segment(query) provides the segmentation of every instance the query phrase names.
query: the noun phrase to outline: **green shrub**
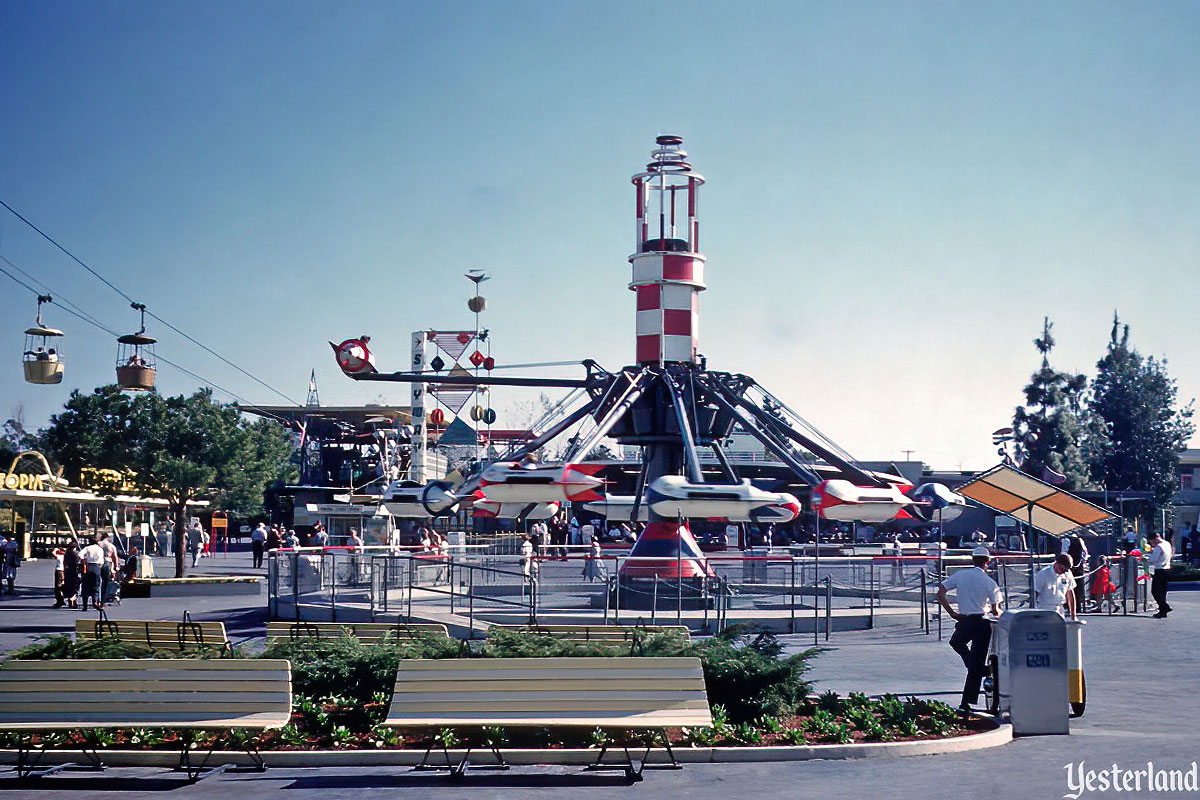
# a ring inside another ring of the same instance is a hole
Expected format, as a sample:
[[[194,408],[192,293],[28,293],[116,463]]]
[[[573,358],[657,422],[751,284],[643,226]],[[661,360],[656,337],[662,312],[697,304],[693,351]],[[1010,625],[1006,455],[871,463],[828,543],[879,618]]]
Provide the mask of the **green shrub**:
[[[378,694],[390,698],[400,660],[408,658],[453,658],[460,654],[460,645],[456,640],[435,634],[408,640],[367,645],[352,637],[273,641],[261,654],[261,658],[283,658],[291,661],[294,694],[315,698],[334,696],[346,697],[356,704],[366,705]]]

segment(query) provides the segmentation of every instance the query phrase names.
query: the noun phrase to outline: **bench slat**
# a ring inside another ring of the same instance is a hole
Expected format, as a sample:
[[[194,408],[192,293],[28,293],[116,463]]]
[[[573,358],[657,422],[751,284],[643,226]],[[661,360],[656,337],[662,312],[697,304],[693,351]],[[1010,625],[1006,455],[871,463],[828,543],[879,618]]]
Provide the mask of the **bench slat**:
[[[203,661],[186,659],[91,659],[85,660],[17,661],[0,663],[0,728],[10,730],[64,730],[92,727],[116,728],[121,727],[224,728],[262,729],[286,725],[291,715],[290,663],[280,659]]]
[[[401,660],[390,709],[384,724],[392,727],[455,725],[566,726],[614,726],[644,728],[712,725],[700,659],[692,657],[658,658],[602,658],[560,657],[439,661],[430,659]]]

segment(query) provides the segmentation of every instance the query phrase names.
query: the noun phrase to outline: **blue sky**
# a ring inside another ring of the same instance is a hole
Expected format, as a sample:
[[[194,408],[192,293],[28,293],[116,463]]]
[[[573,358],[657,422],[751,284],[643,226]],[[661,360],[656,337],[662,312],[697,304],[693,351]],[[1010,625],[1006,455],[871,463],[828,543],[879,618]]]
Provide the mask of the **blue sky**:
[[[1007,422],[1037,358],[1031,342],[1047,314],[1056,322],[1055,365],[1089,372],[1102,353],[1114,308],[1132,325],[1132,342],[1145,353],[1167,357],[1184,398],[1200,395],[1200,227],[1200,6],[1190,3],[822,3],[0,2],[0,196],[127,292],[292,397],[303,399],[310,367],[315,366],[323,402],[404,401],[404,387],[356,384],[339,376],[325,341],[369,332],[385,369],[405,366],[410,330],[467,326],[465,268],[480,265],[495,277],[484,285],[497,360],[512,363],[592,357],[613,368],[633,357],[633,296],[626,288],[632,226],[631,174],[642,168],[657,132],[678,132],[707,184],[701,208],[709,290],[701,296],[701,348],[712,367],[750,373],[860,458],[898,458],[905,449],[941,468],[980,468],[994,462],[989,433]],[[115,344],[54,308],[46,316],[69,333],[67,381],[60,387],[28,387],[19,376],[20,332],[33,317],[33,297],[0,276],[0,311],[8,329],[0,391],[0,419],[22,406],[28,423],[41,424],[75,388],[111,381]],[[117,330],[136,324],[124,301],[0,209],[0,253]],[[159,330],[162,354],[242,396],[265,403],[280,399],[168,331]],[[519,423],[526,395],[496,395],[502,423]],[[159,385],[168,393],[191,389],[196,381],[164,367]]]

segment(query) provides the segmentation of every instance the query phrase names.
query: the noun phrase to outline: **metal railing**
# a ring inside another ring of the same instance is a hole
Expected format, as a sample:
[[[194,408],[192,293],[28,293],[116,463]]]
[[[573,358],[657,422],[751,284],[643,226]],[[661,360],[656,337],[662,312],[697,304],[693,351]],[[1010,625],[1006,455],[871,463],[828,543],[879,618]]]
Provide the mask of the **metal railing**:
[[[530,560],[512,551],[520,537],[506,537],[499,541],[472,541],[440,551],[380,548],[305,548],[270,551],[268,558],[269,607],[272,618],[344,621],[402,618],[442,621],[475,633],[487,623],[627,624],[637,622],[682,624],[709,633],[740,623],[787,633],[812,633],[814,643],[836,631],[891,626],[911,626],[925,633],[942,632],[942,620],[935,591],[943,576],[970,565],[970,556],[797,556],[786,550],[709,555],[703,562],[693,561],[695,577],[629,577],[639,566],[666,567],[662,572],[687,575],[682,558],[631,558],[627,552],[604,551],[598,559],[579,553],[581,546],[545,548]],[[1050,557],[1000,556],[993,561],[994,574],[1010,608],[1029,607],[1033,572]]]

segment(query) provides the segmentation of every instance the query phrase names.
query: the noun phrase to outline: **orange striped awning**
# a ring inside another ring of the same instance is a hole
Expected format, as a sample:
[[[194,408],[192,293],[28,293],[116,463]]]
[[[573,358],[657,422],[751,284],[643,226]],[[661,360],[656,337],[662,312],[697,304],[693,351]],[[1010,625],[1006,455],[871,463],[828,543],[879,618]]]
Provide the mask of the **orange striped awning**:
[[[959,487],[955,491],[985,506],[1051,535],[1060,536],[1075,530],[1117,516],[1103,508],[1007,465],[1000,465],[978,475]]]

